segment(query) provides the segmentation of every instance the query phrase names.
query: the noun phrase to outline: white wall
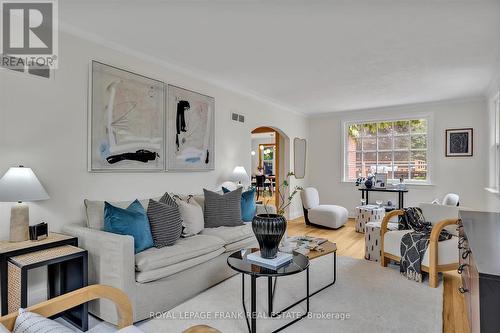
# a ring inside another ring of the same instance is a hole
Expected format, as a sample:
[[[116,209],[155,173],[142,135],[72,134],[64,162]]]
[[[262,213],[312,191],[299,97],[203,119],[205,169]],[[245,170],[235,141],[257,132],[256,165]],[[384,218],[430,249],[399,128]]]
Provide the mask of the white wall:
[[[251,157],[251,130],[260,126],[272,126],[280,129],[292,139],[296,136],[307,136],[307,125],[304,117],[273,105],[229,91],[127,54],[120,52],[72,35],[60,34],[60,68],[56,71],[54,80],[31,78],[8,70],[0,70],[0,174],[4,173],[10,166],[21,164],[32,167],[52,198],[46,201],[30,204],[31,222],[48,221],[51,230],[58,231],[63,224],[79,222],[84,219],[83,198],[115,200],[141,198],[158,195],[166,191],[189,193],[201,193],[203,187],[210,189],[227,179],[235,165],[243,165],[250,171]],[[216,105],[216,166],[214,171],[194,173],[87,173],[87,103],[89,64],[92,59],[101,61],[215,97]],[[7,227],[11,204],[3,203],[0,207],[0,219]],[[246,122],[242,124],[230,120],[230,111],[246,114]],[[8,238],[8,227],[0,228],[0,239]],[[293,147],[289,162],[292,166]]]
[[[461,195],[461,205],[481,209],[486,209],[484,188],[487,182],[487,155],[484,147],[487,140],[487,117],[486,104],[483,99],[476,100],[443,102],[400,107],[382,108],[373,110],[351,111],[313,117],[310,121],[308,151],[309,174],[308,179],[310,185],[318,188],[320,194],[321,202],[342,205],[351,211],[360,203],[360,193],[353,183],[342,182],[342,160],[343,148],[341,144],[343,132],[342,123],[346,120],[359,120],[393,118],[428,114],[433,118],[431,131],[433,137],[431,154],[433,163],[432,185],[427,186],[421,185],[409,186],[410,191],[405,197],[405,205],[416,205],[420,202],[431,201],[435,198],[442,198],[447,192],[455,192]],[[474,127],[474,156],[470,158],[445,158],[445,128]],[[386,194],[379,194],[382,199],[397,202],[396,198]],[[376,199],[372,193],[370,201]]]
[[[280,129],[290,138],[307,136],[308,127],[304,117],[275,105],[220,88],[206,82],[161,66],[142,58],[121,52],[73,35],[61,33],[59,43],[59,68],[55,73],[55,79],[49,80],[30,77],[6,70],[0,70],[0,175],[6,172],[9,167],[21,164],[33,168],[50,195],[50,200],[30,204],[30,218],[32,224],[47,220],[51,231],[59,231],[64,224],[84,222],[83,199],[124,200],[154,196],[170,191],[185,193],[201,193],[203,187],[213,189],[230,175],[235,165],[242,165],[250,171],[251,159],[251,130],[260,126],[272,126]],[[87,173],[87,106],[89,63],[94,59],[215,97],[216,105],[216,162],[215,171],[192,173]],[[8,225],[11,203],[0,203],[0,220],[3,225],[0,229],[0,239],[8,239]],[[230,112],[245,114],[247,121],[243,124],[230,121]],[[295,216],[301,211],[300,202],[296,201],[290,215]],[[41,284],[41,275],[37,274],[31,284]],[[288,167],[292,167],[293,147],[288,147],[291,152]],[[297,180],[297,185],[305,182]]]

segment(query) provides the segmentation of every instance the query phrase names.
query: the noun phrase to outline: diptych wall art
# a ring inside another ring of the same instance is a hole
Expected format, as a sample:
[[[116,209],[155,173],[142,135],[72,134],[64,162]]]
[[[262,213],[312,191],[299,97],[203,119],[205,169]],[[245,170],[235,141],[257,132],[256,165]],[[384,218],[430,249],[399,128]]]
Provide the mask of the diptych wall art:
[[[187,170],[197,171],[214,169],[214,98],[178,87],[169,85],[168,92],[167,137],[166,143],[167,147],[167,169],[171,171],[180,171]]]
[[[129,71],[93,61],[91,67],[91,78],[89,118],[89,171],[94,172],[109,171],[144,172],[179,171],[201,171],[214,169],[214,98],[174,86],[168,86],[164,83]]]
[[[164,128],[163,124],[165,111],[164,83],[141,75],[93,61],[92,66],[92,94],[90,120],[90,171],[160,171],[165,169],[164,146]]]

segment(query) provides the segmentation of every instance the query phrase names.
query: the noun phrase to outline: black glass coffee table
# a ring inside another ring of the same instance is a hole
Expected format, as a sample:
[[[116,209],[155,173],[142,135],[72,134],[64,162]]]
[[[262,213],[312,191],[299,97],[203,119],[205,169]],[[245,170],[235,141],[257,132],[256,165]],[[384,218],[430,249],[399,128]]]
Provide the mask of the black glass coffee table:
[[[288,307],[281,311],[277,312],[273,312],[273,278],[291,275],[306,271],[306,296],[304,300],[306,301],[306,310],[304,314],[283,326],[272,332],[275,333],[284,329],[302,319],[308,315],[309,311],[309,259],[305,256],[299,253],[294,253],[292,261],[276,269],[268,268],[254,264],[246,260],[246,256],[251,253],[259,251],[256,247],[249,249],[243,249],[232,254],[228,257],[227,262],[230,267],[236,271],[242,273],[242,303],[249,332],[252,333],[257,333],[256,324],[257,315],[256,306],[256,279],[259,277],[267,277],[268,281],[268,312],[271,317],[277,317],[290,308]],[[251,305],[250,320],[249,320],[245,302],[245,275],[249,275],[251,280]]]

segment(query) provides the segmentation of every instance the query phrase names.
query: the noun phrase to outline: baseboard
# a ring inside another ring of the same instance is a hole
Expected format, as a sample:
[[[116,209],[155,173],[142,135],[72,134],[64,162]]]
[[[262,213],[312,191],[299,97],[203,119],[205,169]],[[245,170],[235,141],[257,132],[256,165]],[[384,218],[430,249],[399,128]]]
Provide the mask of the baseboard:
[[[303,217],[303,211],[290,211],[289,214],[289,220],[297,219],[298,218]]]

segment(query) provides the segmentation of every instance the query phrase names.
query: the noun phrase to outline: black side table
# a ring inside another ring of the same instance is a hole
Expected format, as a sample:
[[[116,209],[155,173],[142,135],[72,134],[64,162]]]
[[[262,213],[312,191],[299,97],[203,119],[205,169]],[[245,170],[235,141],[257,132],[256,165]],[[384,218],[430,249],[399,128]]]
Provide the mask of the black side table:
[[[398,209],[403,209],[404,207],[404,194],[408,192],[408,189],[386,188],[378,188],[372,187],[374,188],[359,188],[359,191],[363,192],[362,193],[362,199],[366,199],[366,204],[369,204],[369,192],[380,192],[393,193],[397,193],[398,195]]]
[[[78,248],[78,238],[56,233],[50,233],[45,240],[17,242],[0,241],[0,274],[1,296],[1,314],[4,315],[21,307],[27,307],[27,277],[29,270],[36,267],[47,266],[48,275],[47,280],[48,299],[87,286],[88,282],[88,255],[86,250]],[[82,331],[88,330],[88,305],[84,304],[64,312],[61,316]]]
[[[245,249],[236,252],[230,255],[227,260],[228,265],[235,270],[242,273],[242,303],[249,333],[257,333],[256,322],[257,317],[256,304],[256,279],[259,277],[267,277],[268,281],[268,312],[270,317],[277,317],[291,307],[288,307],[281,311],[273,312],[273,278],[291,275],[306,271],[306,297],[301,301],[306,300],[306,310],[304,314],[274,331],[272,333],[278,332],[286,328],[307,316],[309,312],[309,298],[310,294],[309,285],[309,259],[305,256],[299,253],[294,253],[292,261],[276,269],[268,268],[253,264],[245,259],[248,254],[259,251],[257,248]],[[251,306],[250,319],[249,321],[245,303],[245,275],[249,275],[251,279]]]

